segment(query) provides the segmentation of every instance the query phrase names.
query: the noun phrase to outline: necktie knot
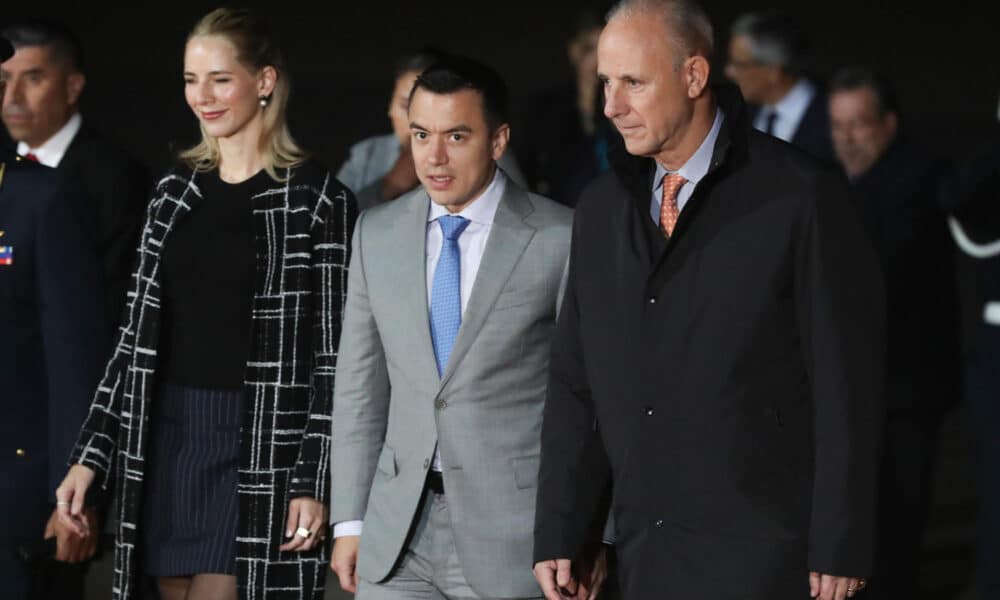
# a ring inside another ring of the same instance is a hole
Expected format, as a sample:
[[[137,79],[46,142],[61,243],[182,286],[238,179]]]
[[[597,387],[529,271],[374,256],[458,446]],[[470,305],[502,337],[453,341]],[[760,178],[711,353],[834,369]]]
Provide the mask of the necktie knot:
[[[36,162],[40,162],[38,158],[34,153],[30,152],[28,152],[25,156],[25,158],[31,161]]]
[[[447,240],[454,241],[458,238],[470,223],[471,221],[463,217],[450,215],[445,215],[437,219],[443,235]]]
[[[663,185],[663,197],[676,199],[677,193],[680,188],[687,181],[684,177],[678,173],[671,173],[666,175],[665,175],[662,181]]]

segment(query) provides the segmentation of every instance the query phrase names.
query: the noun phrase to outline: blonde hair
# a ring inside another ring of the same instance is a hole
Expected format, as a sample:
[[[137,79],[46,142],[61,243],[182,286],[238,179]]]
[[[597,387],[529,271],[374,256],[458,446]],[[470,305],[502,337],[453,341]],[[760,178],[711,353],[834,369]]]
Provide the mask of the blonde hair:
[[[249,70],[255,73],[268,66],[274,68],[277,74],[275,86],[267,104],[263,109],[263,126],[258,149],[265,154],[265,169],[272,179],[282,181],[276,170],[290,168],[304,161],[308,157],[291,136],[287,126],[286,111],[290,93],[290,85],[282,55],[264,22],[249,11],[242,9],[220,8],[205,15],[195,26],[187,38],[188,42],[197,36],[221,36],[235,46],[238,61]],[[218,141],[207,133],[201,125],[201,141],[195,146],[180,153],[179,158],[195,170],[201,172],[213,170],[219,166],[220,156]]]

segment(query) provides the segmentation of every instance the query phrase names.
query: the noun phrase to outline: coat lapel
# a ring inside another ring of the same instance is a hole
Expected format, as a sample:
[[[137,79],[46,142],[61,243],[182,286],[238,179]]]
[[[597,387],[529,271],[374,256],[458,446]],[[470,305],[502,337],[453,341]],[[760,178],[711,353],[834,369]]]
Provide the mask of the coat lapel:
[[[80,128],[71,140],[64,154],[57,167],[62,169],[80,162],[85,159],[84,155],[86,151],[85,145],[92,139],[93,135],[90,129],[86,123],[82,123]]]
[[[184,216],[199,206],[202,200],[202,192],[200,186],[200,175],[193,171],[189,176],[181,175],[173,175],[176,179],[173,185],[167,186],[166,193],[168,197],[163,200],[159,208],[154,226],[161,225],[166,226],[160,237],[161,243]]]
[[[394,304],[401,313],[397,322],[410,324],[411,330],[409,337],[414,340],[414,360],[419,361],[418,372],[426,376],[431,387],[439,380],[430,330],[426,277],[426,241],[427,221],[430,199],[426,192],[422,190],[396,202],[408,202],[407,208],[395,222],[393,236],[398,242],[394,247],[395,254],[392,258],[390,275],[399,294],[399,301]]]
[[[451,353],[446,370],[441,379],[441,390],[445,387],[470,349],[500,293],[535,233],[535,229],[525,222],[525,218],[533,211],[533,207],[525,192],[515,184],[508,180],[504,194],[500,201],[458,335]]]

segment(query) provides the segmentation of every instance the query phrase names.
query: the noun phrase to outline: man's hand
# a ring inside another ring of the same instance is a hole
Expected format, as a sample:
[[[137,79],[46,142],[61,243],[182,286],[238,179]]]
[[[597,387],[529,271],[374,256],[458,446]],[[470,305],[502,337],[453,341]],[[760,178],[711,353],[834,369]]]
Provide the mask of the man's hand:
[[[62,562],[76,563],[88,560],[96,554],[98,537],[98,522],[96,512],[93,508],[84,508],[82,512],[82,518],[86,521],[88,534],[81,535],[60,518],[58,510],[54,510],[48,521],[43,534],[44,539],[56,538],[56,552],[55,559]]]
[[[341,588],[346,592],[355,593],[358,582],[358,577],[356,573],[356,566],[360,536],[343,536],[335,539],[333,550],[331,554],[330,569],[338,575]]]
[[[853,598],[857,592],[863,590],[867,582],[861,578],[832,576],[812,571],[809,576],[811,597],[821,600],[843,600],[847,598]]]
[[[386,201],[391,200],[411,190],[419,184],[412,155],[407,145],[401,148],[399,157],[390,170],[382,179],[382,198]]]
[[[546,600],[564,600],[568,598],[578,598],[581,588],[572,576],[570,559],[556,559],[538,562],[533,569],[534,575],[542,590]]]

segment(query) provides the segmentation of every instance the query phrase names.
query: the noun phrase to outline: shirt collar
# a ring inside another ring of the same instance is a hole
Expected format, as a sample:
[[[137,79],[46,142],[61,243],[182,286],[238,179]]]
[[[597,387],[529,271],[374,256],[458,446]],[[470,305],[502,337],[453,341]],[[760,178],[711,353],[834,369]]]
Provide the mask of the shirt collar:
[[[76,111],[62,128],[39,147],[33,149],[23,142],[18,142],[17,153],[25,157],[28,153],[34,154],[42,165],[54,168],[58,166],[73,139],[82,126],[82,118]]]
[[[449,213],[446,208],[431,201],[428,216],[428,222],[434,221],[442,216],[451,214],[455,216],[460,216],[480,225],[492,225],[498,207],[506,188],[506,176],[500,168],[496,168],[492,181],[483,193],[458,213]]]
[[[800,79],[789,91],[784,97],[772,106],[766,107],[775,112],[780,116],[787,119],[791,118],[793,119],[804,113],[814,96],[816,92],[815,86],[805,79]]]
[[[715,146],[724,118],[722,110],[717,108],[712,127],[699,147],[696,151],[681,168],[675,171],[695,187],[709,170]],[[664,176],[672,172],[656,161],[656,172],[653,182],[653,191],[657,192],[662,186]]]

